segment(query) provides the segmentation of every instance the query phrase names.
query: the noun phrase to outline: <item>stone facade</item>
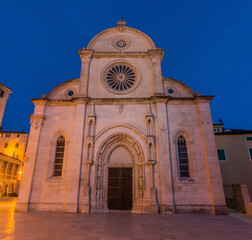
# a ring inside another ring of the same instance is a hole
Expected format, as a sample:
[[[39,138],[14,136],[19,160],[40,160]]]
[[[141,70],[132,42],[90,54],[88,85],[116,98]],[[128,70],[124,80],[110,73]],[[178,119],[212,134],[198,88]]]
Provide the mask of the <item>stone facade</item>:
[[[47,210],[71,212],[104,212],[112,210],[107,206],[112,194],[109,187],[113,185],[109,175],[111,168],[123,168],[132,169],[132,182],[131,186],[132,204],[131,212],[138,213],[204,212],[215,214],[226,213],[226,209],[209,105],[213,97],[196,94],[186,85],[176,80],[162,77],[161,66],[164,50],[157,48],[151,39],[141,31],[126,26],[124,21],[120,20],[117,27],[108,29],[95,36],[87,47],[78,51],[81,59],[81,71],[80,78],[67,81],[57,86],[46,96],[41,99],[31,99],[35,106],[34,114],[31,115],[31,127],[20,193],[16,207],[16,211],[39,210]]]

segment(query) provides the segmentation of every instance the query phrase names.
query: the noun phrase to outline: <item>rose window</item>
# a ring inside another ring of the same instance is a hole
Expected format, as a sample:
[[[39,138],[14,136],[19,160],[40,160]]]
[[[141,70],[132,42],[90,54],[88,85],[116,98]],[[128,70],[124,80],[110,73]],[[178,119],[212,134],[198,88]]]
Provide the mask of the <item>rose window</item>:
[[[122,94],[128,92],[132,90],[137,86],[137,82],[138,78],[136,69],[132,66],[126,63],[119,63],[111,65],[107,68],[104,74],[103,84],[110,90],[117,93]]]
[[[127,44],[125,40],[123,39],[118,40],[116,43],[115,43],[118,48],[125,48]]]
[[[112,40],[112,44],[115,49],[119,50],[123,50],[127,49],[130,45],[130,39],[127,37],[122,35],[118,35],[120,36],[117,36]]]

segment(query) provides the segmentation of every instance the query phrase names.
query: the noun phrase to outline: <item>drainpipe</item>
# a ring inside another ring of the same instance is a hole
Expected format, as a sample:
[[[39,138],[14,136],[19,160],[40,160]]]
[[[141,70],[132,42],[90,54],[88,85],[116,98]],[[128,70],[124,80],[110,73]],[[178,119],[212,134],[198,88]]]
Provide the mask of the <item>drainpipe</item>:
[[[175,198],[174,182],[173,177],[173,169],[172,160],[171,147],[170,130],[169,124],[168,109],[168,100],[166,103],[166,111],[167,127],[168,138],[169,152],[170,162],[171,176],[172,192],[172,196],[174,208],[174,213],[177,213]]]

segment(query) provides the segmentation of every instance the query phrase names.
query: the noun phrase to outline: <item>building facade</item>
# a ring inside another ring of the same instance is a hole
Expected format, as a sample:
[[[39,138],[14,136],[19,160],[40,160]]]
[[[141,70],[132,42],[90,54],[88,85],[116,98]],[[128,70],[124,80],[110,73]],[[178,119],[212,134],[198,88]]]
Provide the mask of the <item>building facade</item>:
[[[215,137],[216,141],[217,148],[219,161],[225,192],[226,197],[228,198],[230,186],[237,184],[247,185],[250,196],[252,198],[252,131],[248,130],[228,129],[223,127],[223,124],[214,124]]]
[[[7,196],[17,196],[19,191],[20,184],[22,171],[23,163],[21,160],[8,156],[0,152],[0,197]]]
[[[48,94],[40,99],[31,99],[35,106],[34,114],[31,115],[31,128],[19,197],[16,207],[16,211],[39,210],[48,210],[72,212],[106,212],[112,210],[130,210],[135,213],[203,212],[217,214],[226,213],[226,209],[209,105],[212,97],[198,94],[181,82],[170,78],[162,77],[161,66],[164,50],[157,48],[151,39],[141,31],[126,26],[124,21],[120,20],[117,26],[103,31],[95,36],[87,47],[78,51],[81,59],[81,71],[80,78],[67,81],[57,86]]]
[[[19,191],[20,182],[24,160],[27,141],[28,139],[28,134],[24,132],[2,131],[1,125],[6,105],[7,100],[12,91],[4,85],[0,83],[0,196],[16,196]]]
[[[6,86],[1,83],[0,84],[0,127],[1,129],[1,125],[5,109],[7,101],[9,96],[12,92],[11,89],[7,88]]]

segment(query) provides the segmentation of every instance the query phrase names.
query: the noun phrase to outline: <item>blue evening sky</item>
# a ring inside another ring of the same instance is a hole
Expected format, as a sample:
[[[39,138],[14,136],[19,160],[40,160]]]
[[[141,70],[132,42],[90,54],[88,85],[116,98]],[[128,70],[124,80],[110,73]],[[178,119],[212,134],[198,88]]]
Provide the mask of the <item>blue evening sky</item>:
[[[128,26],[139,29],[151,37],[157,46],[165,50],[165,55],[162,64],[162,76],[174,78],[187,84],[196,92],[200,92],[204,95],[216,95],[211,103],[212,117],[215,123],[219,118],[224,121],[225,127],[245,129],[252,129],[252,93],[252,47],[252,0],[132,0],[122,1],[52,0],[0,0],[0,82],[13,90],[8,100],[2,125],[5,130],[22,130],[29,131],[29,120],[28,115],[33,113],[33,105],[29,98],[40,98],[43,94],[47,94],[54,87],[64,81],[79,77],[80,71],[80,61],[77,50],[87,46],[92,37],[106,28],[114,27],[123,14]]]

